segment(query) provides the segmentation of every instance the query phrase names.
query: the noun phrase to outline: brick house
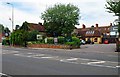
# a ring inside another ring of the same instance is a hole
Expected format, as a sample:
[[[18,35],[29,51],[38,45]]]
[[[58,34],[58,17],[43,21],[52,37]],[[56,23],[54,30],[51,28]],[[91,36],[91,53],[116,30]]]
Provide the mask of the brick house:
[[[106,38],[107,40],[110,36],[110,27],[113,25],[111,24],[108,26],[103,26],[99,27],[98,24],[94,24],[96,25],[91,27],[86,28],[86,27],[83,23],[82,28],[78,28],[77,31],[77,36],[80,38],[85,40],[86,42],[89,38],[92,42],[97,43],[103,43]]]
[[[5,34],[4,33],[0,33],[0,43],[2,43],[2,38],[4,37],[5,39]]]
[[[40,32],[43,32],[44,34],[45,30],[45,29],[43,25],[41,24],[43,23],[37,23],[39,24],[33,23],[27,23],[30,25],[28,27],[30,31],[36,30]]]

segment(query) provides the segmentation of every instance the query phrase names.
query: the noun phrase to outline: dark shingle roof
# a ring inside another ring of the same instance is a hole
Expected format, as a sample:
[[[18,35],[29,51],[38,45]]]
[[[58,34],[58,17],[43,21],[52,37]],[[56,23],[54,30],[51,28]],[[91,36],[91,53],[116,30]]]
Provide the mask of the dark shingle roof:
[[[28,23],[30,24],[29,27],[30,30],[36,30],[40,32],[44,32],[45,30],[44,26],[40,24]]]

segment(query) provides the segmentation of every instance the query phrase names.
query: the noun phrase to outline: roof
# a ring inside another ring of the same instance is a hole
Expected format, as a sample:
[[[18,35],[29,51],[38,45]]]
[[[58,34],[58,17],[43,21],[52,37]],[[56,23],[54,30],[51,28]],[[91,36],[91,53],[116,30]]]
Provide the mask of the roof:
[[[40,24],[30,23],[28,24],[30,24],[29,27],[30,30],[36,30],[40,32],[44,32],[45,30],[44,26]]]
[[[93,37],[91,36],[96,37],[100,37],[101,35],[100,31],[96,30],[88,30],[87,32],[86,30],[85,36],[88,37]]]
[[[78,33],[83,35],[84,33],[85,32],[91,30],[97,31],[98,33],[98,30],[101,34],[106,33],[110,33],[110,27],[112,26],[104,26],[100,27],[96,27],[90,28],[92,27],[84,28],[79,28],[77,29]]]

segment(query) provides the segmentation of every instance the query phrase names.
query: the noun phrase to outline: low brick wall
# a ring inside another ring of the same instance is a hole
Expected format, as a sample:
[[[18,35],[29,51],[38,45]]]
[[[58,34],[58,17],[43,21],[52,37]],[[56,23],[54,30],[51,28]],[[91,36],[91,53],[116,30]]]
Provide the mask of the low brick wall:
[[[48,44],[29,44],[28,47],[33,48],[51,48],[64,49],[70,49],[70,46],[66,45],[60,45]],[[73,49],[76,48],[80,48],[78,47],[72,47]]]

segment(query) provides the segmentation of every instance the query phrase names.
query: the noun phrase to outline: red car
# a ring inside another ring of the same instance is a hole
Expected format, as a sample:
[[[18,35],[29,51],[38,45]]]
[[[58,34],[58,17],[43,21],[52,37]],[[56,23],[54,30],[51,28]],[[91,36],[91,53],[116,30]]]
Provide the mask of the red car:
[[[109,42],[110,41],[106,40],[105,39],[104,44],[109,44]]]

